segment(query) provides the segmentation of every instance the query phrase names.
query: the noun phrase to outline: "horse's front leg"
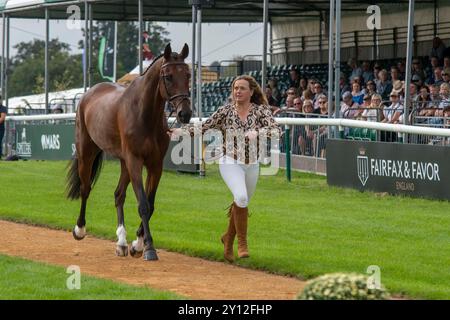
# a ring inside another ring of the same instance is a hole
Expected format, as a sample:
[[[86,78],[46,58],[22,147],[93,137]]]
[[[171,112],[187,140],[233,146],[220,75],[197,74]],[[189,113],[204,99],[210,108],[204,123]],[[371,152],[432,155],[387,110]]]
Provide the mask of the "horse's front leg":
[[[149,223],[151,212],[150,206],[143,186],[142,176],[142,172],[143,164],[141,160],[135,159],[130,159],[127,161],[127,165],[130,175],[131,182],[138,202],[138,206],[139,214],[141,218],[141,224],[143,229],[144,245],[144,260],[158,260],[158,255],[157,257],[156,251],[153,245],[153,241],[150,230]]]

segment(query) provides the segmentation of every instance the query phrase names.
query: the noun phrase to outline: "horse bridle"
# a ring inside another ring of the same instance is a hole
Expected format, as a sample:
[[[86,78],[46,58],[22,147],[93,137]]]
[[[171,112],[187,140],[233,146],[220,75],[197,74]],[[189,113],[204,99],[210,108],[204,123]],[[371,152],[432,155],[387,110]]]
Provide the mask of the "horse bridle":
[[[182,101],[191,99],[189,94],[180,94],[172,95],[171,97],[168,90],[166,82],[166,76],[163,71],[166,67],[174,65],[186,65],[186,63],[182,62],[169,62],[162,65],[160,71],[160,76],[161,76],[163,80],[164,86],[166,92],[169,97],[167,101],[171,109],[171,111],[168,118],[172,116],[173,112],[178,109],[178,107]],[[175,106],[172,102],[173,101],[179,98],[181,98]],[[175,122],[174,122],[169,128],[170,130]]]

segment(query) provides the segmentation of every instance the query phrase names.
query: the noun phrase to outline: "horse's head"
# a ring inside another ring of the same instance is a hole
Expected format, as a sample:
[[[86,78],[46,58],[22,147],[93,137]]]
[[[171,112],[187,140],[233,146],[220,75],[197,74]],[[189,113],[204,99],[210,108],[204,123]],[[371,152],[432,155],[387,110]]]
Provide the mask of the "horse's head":
[[[179,54],[173,53],[169,43],[164,50],[164,60],[160,70],[160,85],[161,95],[170,103],[171,111],[176,112],[177,120],[182,123],[189,123],[192,113],[189,91],[189,85],[190,73],[188,65],[183,61],[188,55],[189,51],[187,43],[185,44],[182,50]]]

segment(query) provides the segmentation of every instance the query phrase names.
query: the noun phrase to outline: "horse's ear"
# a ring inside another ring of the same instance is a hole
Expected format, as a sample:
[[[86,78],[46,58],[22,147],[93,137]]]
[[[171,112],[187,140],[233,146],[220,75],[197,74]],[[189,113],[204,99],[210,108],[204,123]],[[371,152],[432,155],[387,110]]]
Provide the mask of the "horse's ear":
[[[164,56],[165,60],[169,60],[171,56],[172,50],[170,44],[170,43],[166,45],[164,52]]]
[[[180,53],[180,57],[184,60],[189,54],[189,48],[187,44],[185,43],[183,47],[181,52]]]

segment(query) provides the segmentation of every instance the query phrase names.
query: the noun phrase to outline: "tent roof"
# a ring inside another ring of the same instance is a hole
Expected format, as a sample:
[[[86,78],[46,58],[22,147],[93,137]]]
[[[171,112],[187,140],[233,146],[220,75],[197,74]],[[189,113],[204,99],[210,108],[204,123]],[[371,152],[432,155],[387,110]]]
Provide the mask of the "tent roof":
[[[202,7],[202,22],[258,22],[262,21],[263,0],[215,0],[215,5]],[[68,5],[79,5],[82,13],[84,9],[84,1],[78,0],[65,1],[61,0],[0,0],[0,12],[8,13],[9,17],[24,18],[44,18],[44,7],[51,7],[50,18],[55,19],[65,19],[69,16],[66,11]],[[192,20],[192,8],[187,0],[144,0],[144,20],[157,21],[188,22]],[[320,11],[327,11],[329,7],[329,0],[269,0],[269,13],[271,18],[303,17],[307,16],[318,17]],[[138,20],[138,9],[137,0],[122,1],[114,0],[89,0],[93,5],[93,20]],[[342,0],[342,11],[365,10],[368,6],[373,4],[374,0]],[[408,8],[408,0],[377,0],[376,5]],[[416,0],[416,4],[423,3],[433,5],[434,0]]]

